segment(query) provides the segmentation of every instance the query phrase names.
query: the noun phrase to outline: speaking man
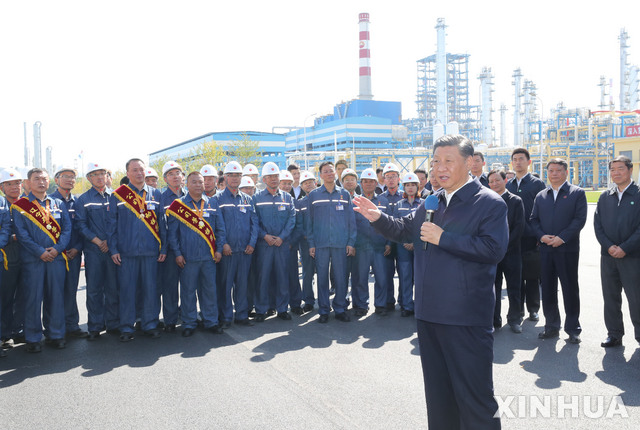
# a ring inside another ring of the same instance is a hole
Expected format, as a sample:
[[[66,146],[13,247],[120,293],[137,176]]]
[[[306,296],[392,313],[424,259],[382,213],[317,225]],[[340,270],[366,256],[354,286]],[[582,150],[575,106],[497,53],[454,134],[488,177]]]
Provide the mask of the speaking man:
[[[423,206],[403,218],[395,219],[381,212],[374,203],[363,197],[355,197],[356,210],[372,222],[375,229],[390,239],[399,242],[427,242],[427,247],[417,246],[415,250],[416,271],[415,276],[416,293],[415,307],[428,413],[429,427],[433,429],[466,428],[471,429],[500,429],[500,420],[494,417],[498,407],[493,394],[492,364],[493,356],[493,315],[495,298],[493,287],[497,264],[504,256],[508,242],[507,207],[500,197],[469,176],[474,149],[469,139],[460,135],[444,135],[434,144],[433,171],[445,191],[438,194],[439,205],[433,216],[433,222],[425,222],[426,210]]]

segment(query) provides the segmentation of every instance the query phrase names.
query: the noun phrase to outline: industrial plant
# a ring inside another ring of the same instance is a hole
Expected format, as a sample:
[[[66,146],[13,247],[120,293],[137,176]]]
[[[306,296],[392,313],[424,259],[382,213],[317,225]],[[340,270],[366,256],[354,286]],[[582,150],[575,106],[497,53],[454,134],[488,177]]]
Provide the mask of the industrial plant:
[[[603,76],[599,83],[601,95],[597,110],[559,105],[545,113],[543,103],[537,95],[537,86],[518,68],[513,71],[512,135],[507,139],[507,113],[510,109],[503,104],[498,109],[498,121],[493,117],[496,110],[492,99],[494,76],[490,67],[484,67],[478,76],[469,76],[470,55],[447,52],[445,19],[439,18],[436,23],[437,45],[435,54],[417,60],[416,114],[405,120],[400,102],[375,100],[372,89],[371,55],[375,53],[370,45],[370,18],[368,13],[360,13],[358,23],[359,94],[357,98],[334,106],[333,111],[324,115],[310,115],[300,127],[273,127],[272,132],[230,131],[210,133],[149,154],[151,163],[163,157],[180,158],[201,143],[213,140],[227,150],[233,141],[245,135],[258,142],[264,162],[272,160],[282,167],[294,162],[306,169],[312,168],[321,160],[346,159],[356,171],[394,161],[405,171],[423,168],[428,170],[433,144],[441,135],[460,133],[472,140],[477,149],[483,152],[488,166],[494,168],[508,168],[513,147],[527,147],[534,161],[532,169],[544,178],[546,161],[553,157],[561,157],[569,162],[571,182],[585,188],[600,188],[608,185],[607,164],[615,155],[627,155],[638,169],[640,160],[640,67],[629,64],[629,36],[624,28],[620,33],[620,91],[617,111],[611,93],[612,81]],[[470,103],[469,87],[479,83],[480,105]]]

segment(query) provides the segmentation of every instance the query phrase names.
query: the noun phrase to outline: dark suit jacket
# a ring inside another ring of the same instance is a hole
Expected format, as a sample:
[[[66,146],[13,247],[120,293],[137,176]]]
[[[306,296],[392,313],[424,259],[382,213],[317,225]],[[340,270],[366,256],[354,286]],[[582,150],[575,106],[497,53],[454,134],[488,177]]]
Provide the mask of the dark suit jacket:
[[[304,190],[301,189],[300,192],[300,194],[297,199],[299,200],[303,198],[306,194],[304,191]],[[289,193],[294,200],[296,200],[294,189],[292,188],[290,192]]]
[[[632,182],[624,192],[619,203],[617,192],[617,186],[603,192],[598,201],[594,217],[594,224],[595,234],[601,246],[601,254],[609,257],[608,250],[611,246],[616,245],[622,248],[628,257],[640,258],[640,189],[636,183]]]
[[[516,178],[511,179],[506,185],[506,189],[513,194],[517,195],[522,200],[524,207],[525,222],[526,222],[523,238],[531,238],[535,237],[535,233],[531,227],[530,219],[534,201],[537,194],[545,188],[544,182],[529,173],[523,177],[519,187]]]
[[[580,247],[579,238],[580,232],[586,223],[587,213],[587,202],[585,193],[583,189],[566,182],[561,187],[554,202],[553,189],[549,187],[540,192],[536,197],[531,216],[531,225],[539,242],[543,235],[553,235],[558,236],[566,243],[556,248],[544,244],[540,245],[541,252],[579,252]]]
[[[521,199],[507,190],[502,196],[501,196],[507,205],[508,211],[509,239],[507,253],[515,252],[520,253],[521,249],[521,239],[525,226],[524,207]]]
[[[486,173],[482,173],[482,175],[481,175],[477,178],[481,184],[485,187],[489,188],[488,179],[486,175]]]
[[[444,229],[438,246],[428,244],[426,252],[421,244],[414,249],[415,305],[416,318],[429,322],[451,325],[492,327],[495,302],[494,285],[497,263],[503,259],[508,243],[507,207],[501,197],[491,190],[482,186],[479,181],[475,180],[460,188],[452,197],[447,208],[443,190],[437,193],[440,203],[433,222]],[[373,223],[374,228],[390,240],[405,243],[420,243],[420,229],[425,219],[425,205],[421,205],[416,211],[400,219],[395,219],[383,213],[380,219]]]

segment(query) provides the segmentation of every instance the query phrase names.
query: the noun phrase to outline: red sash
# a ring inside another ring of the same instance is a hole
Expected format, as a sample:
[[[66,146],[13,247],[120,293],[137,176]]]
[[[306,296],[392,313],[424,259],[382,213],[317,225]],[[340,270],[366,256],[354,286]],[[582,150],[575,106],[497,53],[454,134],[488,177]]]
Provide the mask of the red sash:
[[[61,227],[57,221],[51,216],[49,214],[43,213],[41,207],[28,199],[28,197],[21,197],[12,205],[12,209],[15,208],[19,209],[20,213],[40,228],[45,233],[50,237],[54,244],[58,243],[61,233]],[[62,253],[68,272],[68,259],[64,250]]]
[[[155,211],[147,209],[146,199],[136,193],[127,185],[122,185],[113,192],[118,199],[123,202],[125,206],[133,212],[143,223],[149,230],[157,240],[159,244],[159,249],[161,246],[161,241],[159,233],[159,225]]]
[[[180,199],[175,199],[166,211],[167,215],[172,215],[188,227],[200,235],[205,240],[209,247],[213,259],[215,259],[215,252],[216,248],[215,243],[215,236],[213,230],[208,222],[201,216],[182,202]]]

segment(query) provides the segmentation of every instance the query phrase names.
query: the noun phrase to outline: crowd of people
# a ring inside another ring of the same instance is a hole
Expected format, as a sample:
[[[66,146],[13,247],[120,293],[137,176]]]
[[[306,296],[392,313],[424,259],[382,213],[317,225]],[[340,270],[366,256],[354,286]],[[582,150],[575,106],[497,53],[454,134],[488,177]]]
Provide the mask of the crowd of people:
[[[364,197],[379,211],[392,218],[412,217],[430,194],[448,202],[452,196],[439,183],[449,179],[442,163],[403,174],[395,163],[357,173],[343,160],[321,163],[315,171],[302,171],[295,163],[282,170],[271,161],[260,168],[230,160],[220,172],[211,164],[189,173],[173,160],[161,168],[166,190],[158,190],[159,174],[138,158],[126,163],[126,176],[120,185],[113,186],[108,169],[99,163],[89,163],[85,174],[92,188],[77,197],[72,194],[78,172],[64,166],[55,172],[56,191],[49,195],[49,172],[37,167],[24,174],[11,168],[0,172],[0,243],[3,265],[0,281],[0,355],[5,356],[14,345],[26,343],[26,352],[41,352],[43,339],[54,348],[64,348],[68,337],[98,340],[105,331],[125,342],[133,340],[137,331],[153,338],[180,328],[182,336],[190,338],[198,327],[218,335],[231,325],[252,326],[272,316],[287,321],[295,315],[318,311],[318,323],[328,323],[331,311],[341,323],[365,316],[371,311],[382,317],[398,309],[402,317],[415,316],[414,279],[429,276],[424,267],[415,266],[414,250],[426,244],[415,236],[397,240],[377,228],[357,208]],[[567,182],[568,166],[563,159],[551,159],[547,166],[548,186],[528,171],[532,161],[526,149],[516,148],[511,157],[513,171],[492,170],[486,174],[483,153],[472,153],[467,180],[490,189],[502,198],[507,209],[508,245],[494,269],[494,292],[477,303],[492,307],[494,330],[503,327],[501,303],[503,277],[508,295],[507,327],[520,334],[524,316],[537,322],[542,302],[546,322],[540,339],[558,337],[562,324],[558,308],[557,281],[562,285],[565,315],[564,329],[571,343],[580,343],[578,268],[580,231],[586,223],[587,205],[584,190]],[[637,290],[640,249],[640,193],[631,178],[632,164],[626,157],[617,157],[609,165],[615,187],[601,194],[595,218],[596,235],[602,246],[602,280],[608,336],[602,347],[619,346],[622,338],[621,290],[626,292],[637,338],[640,342],[640,296]],[[80,327],[77,296],[82,260],[85,266],[87,331]],[[373,297],[369,296],[372,273]]]

